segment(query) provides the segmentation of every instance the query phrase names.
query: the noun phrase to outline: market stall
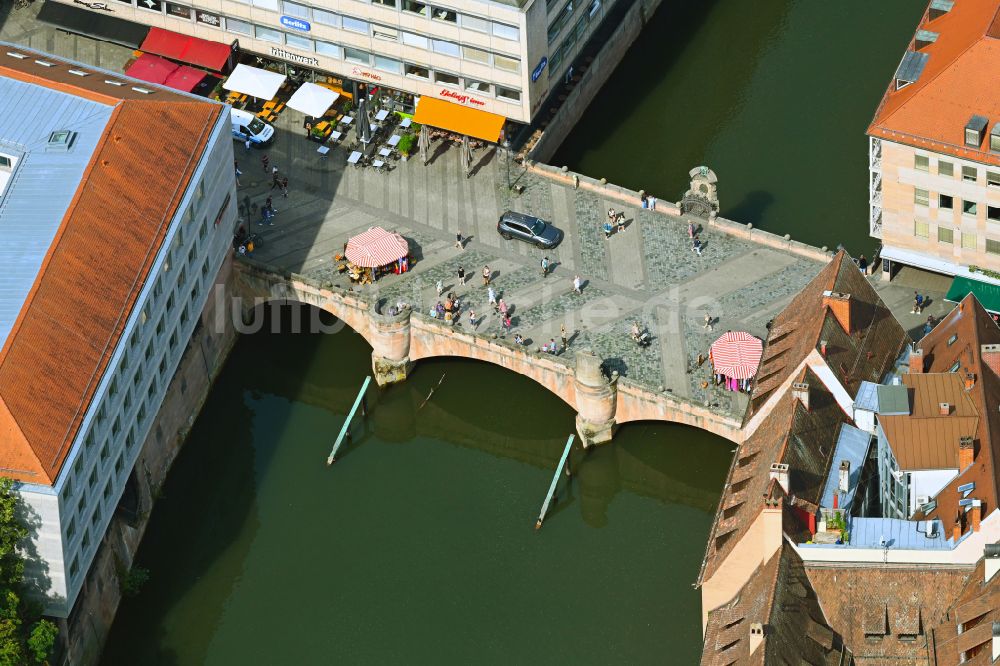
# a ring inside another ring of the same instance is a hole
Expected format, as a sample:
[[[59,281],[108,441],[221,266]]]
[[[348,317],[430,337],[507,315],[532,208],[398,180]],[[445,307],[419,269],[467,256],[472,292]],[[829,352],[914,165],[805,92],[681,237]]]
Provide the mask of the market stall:
[[[365,232],[350,239],[346,245],[347,273],[353,282],[368,283],[378,279],[382,275],[389,273],[401,274],[407,272],[410,268],[409,246],[407,241],[397,233],[388,231],[380,227],[372,227]]]
[[[711,345],[709,356],[713,365],[713,370],[717,384],[724,384],[728,390],[741,391],[748,391],[752,380],[758,370],[763,348],[762,340],[748,333],[740,331],[736,332],[731,331],[722,335]]]

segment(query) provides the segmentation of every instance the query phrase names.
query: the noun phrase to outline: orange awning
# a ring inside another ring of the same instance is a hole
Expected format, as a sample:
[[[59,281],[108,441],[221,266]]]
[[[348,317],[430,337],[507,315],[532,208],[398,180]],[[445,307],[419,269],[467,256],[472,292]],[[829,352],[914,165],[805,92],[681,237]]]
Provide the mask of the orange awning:
[[[503,116],[465,107],[449,102],[424,96],[419,99],[412,122],[423,124],[494,143],[498,142],[505,120]]]

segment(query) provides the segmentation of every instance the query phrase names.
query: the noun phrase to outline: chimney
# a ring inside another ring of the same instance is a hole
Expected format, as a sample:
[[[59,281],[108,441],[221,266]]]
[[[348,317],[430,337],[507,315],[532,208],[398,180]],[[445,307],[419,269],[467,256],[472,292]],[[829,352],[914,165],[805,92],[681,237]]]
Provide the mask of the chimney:
[[[962,528],[960,520],[956,520],[953,525],[952,532],[952,540],[957,543],[961,539],[962,533]]]
[[[951,411],[951,407],[950,403],[945,402],[941,402],[939,405],[939,415],[946,416],[950,415]]]
[[[853,332],[851,325],[851,314],[852,306],[851,295],[830,291],[824,291],[822,304],[829,309],[848,335]]]
[[[960,471],[966,469],[974,463],[974,441],[972,437],[966,436],[960,437],[958,461]]]
[[[969,511],[971,526],[973,532],[980,532],[980,525],[982,506],[981,500],[975,499],[972,504]]]
[[[995,543],[991,544],[986,544],[984,548],[984,570],[985,576],[984,583],[988,583],[997,572],[1000,571],[1000,543]]]
[[[749,651],[751,655],[756,651],[763,641],[764,637],[764,626],[760,623],[752,623],[750,626]]]
[[[976,378],[974,373],[966,373],[965,375],[964,386],[966,391],[970,391],[975,385]]]
[[[910,354],[909,367],[909,373],[914,374],[925,373],[924,362],[924,355],[922,349],[913,349]]]
[[[827,353],[827,347],[828,343],[825,339],[820,341],[820,352],[823,357],[826,357]]]
[[[807,412],[809,411],[809,384],[804,382],[796,382],[792,384],[792,390],[793,398],[800,401]]]
[[[850,462],[847,460],[842,460],[839,469],[839,490],[842,494],[848,492],[849,484]]]
[[[789,493],[789,468],[788,464],[778,463],[772,463],[770,468],[769,479],[777,479],[778,482],[784,490],[786,494]]]

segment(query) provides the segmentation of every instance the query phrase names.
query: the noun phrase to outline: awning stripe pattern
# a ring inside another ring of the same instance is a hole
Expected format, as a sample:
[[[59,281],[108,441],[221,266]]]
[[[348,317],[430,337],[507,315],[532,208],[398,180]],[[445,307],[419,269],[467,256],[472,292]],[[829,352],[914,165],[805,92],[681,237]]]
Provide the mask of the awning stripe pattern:
[[[390,264],[407,255],[409,251],[408,242],[398,233],[390,232],[380,227],[373,227],[365,232],[349,240],[345,254],[348,260],[358,266],[371,268]]]
[[[730,331],[722,335],[711,345],[710,356],[715,372],[734,379],[750,379],[757,373],[762,353],[762,341],[749,333],[740,331],[734,332]]]
[[[139,49],[144,52],[151,53],[194,65],[217,71],[223,71],[231,54],[231,49],[228,45],[182,34],[156,27],[152,27]]]
[[[461,135],[466,135],[493,143],[499,142],[505,120],[503,116],[469,108],[445,101],[425,96],[418,101],[413,119],[416,123],[442,129]]]

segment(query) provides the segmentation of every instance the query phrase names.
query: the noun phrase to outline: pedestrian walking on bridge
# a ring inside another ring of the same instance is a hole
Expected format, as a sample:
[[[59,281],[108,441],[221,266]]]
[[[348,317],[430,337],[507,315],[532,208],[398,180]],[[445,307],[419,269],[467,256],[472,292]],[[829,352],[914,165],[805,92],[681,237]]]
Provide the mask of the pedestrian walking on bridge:
[[[549,269],[549,260],[547,256],[544,256],[541,261],[540,264],[542,276],[543,278],[547,276]]]

